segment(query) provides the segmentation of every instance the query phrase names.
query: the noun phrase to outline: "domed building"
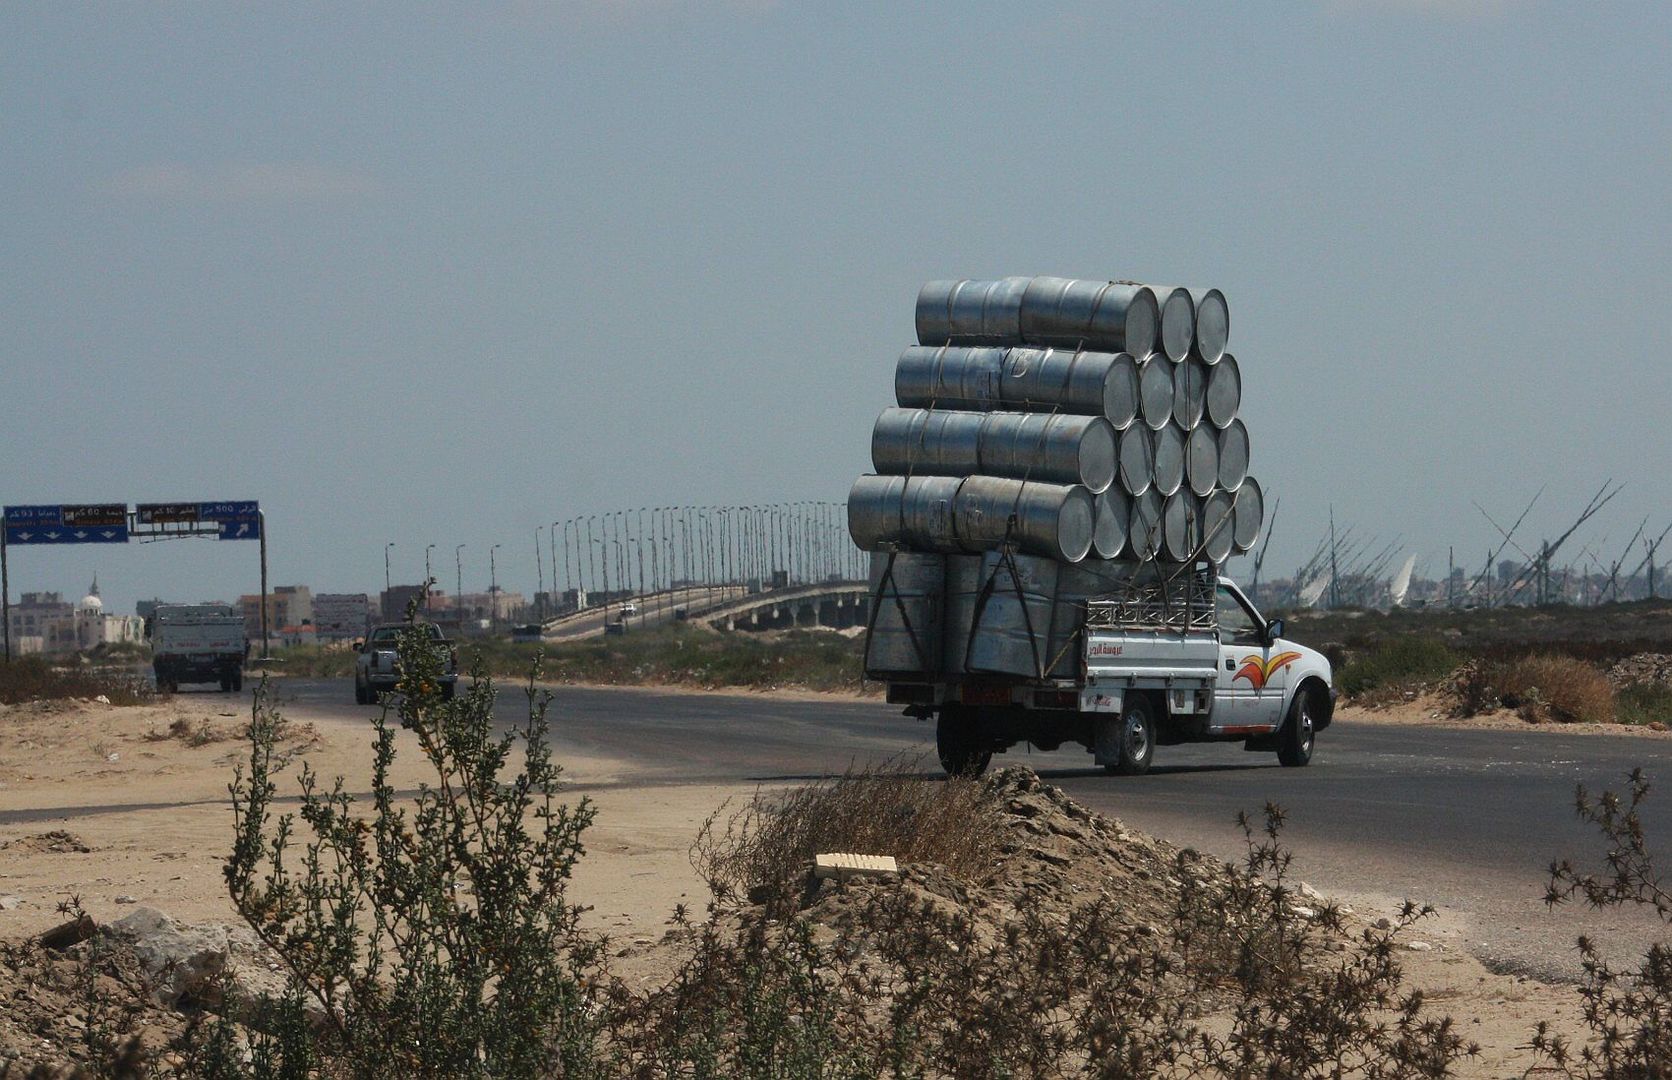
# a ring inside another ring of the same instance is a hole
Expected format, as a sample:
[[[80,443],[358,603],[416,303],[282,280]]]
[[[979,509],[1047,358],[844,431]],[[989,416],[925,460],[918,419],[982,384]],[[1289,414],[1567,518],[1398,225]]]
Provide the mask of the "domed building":
[[[136,616],[106,615],[96,576],[88,592],[75,606],[74,615],[75,649],[88,651],[101,645],[143,640],[143,620]]]

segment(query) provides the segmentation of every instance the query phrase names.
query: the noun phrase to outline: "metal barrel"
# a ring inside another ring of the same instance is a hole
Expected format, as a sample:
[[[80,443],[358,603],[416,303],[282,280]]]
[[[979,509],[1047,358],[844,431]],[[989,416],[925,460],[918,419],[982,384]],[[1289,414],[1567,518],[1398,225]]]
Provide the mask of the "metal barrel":
[[[1211,422],[1218,428],[1226,428],[1235,417],[1240,407],[1241,390],[1240,371],[1234,356],[1226,352],[1219,362],[1211,367],[1207,391],[1206,411]]]
[[[948,673],[963,674],[966,670],[965,665],[977,598],[981,588],[981,555],[949,555],[945,557],[944,627],[942,668]]]
[[[943,623],[942,606],[945,573],[943,556],[908,552],[878,552],[871,555],[870,629],[865,647],[865,671],[872,675],[937,675],[941,663]]]
[[[1217,364],[1228,345],[1229,324],[1228,305],[1220,289],[1190,289],[1195,309],[1195,345],[1194,354],[1209,365]]]
[[[1008,350],[999,390],[1003,408],[1022,411],[1058,411],[1084,415],[1109,416],[1130,410],[1130,387],[1124,383],[1124,365],[1115,353],[1080,352],[1058,349],[1025,347]]]
[[[1127,352],[1140,359],[1154,350],[1160,316],[1156,297],[1148,287],[1133,282],[1114,282],[1042,276],[1030,280],[1021,305],[1021,339],[1033,344]]]
[[[1112,353],[1105,397],[1105,416],[1117,430],[1123,430],[1136,420],[1140,406],[1140,377],[1138,361],[1129,352]]]
[[[979,448],[983,423],[991,413],[897,408],[884,409],[873,426],[872,461],[876,473],[887,475],[919,474],[945,476],[963,476],[981,471]]]
[[[1215,490],[1201,501],[1199,512],[1200,545],[1209,561],[1217,565],[1223,564],[1233,551],[1235,530],[1234,505],[1234,496],[1222,490]]]
[[[1190,432],[1186,452],[1186,474],[1190,490],[1199,497],[1205,497],[1219,485],[1219,470],[1218,432],[1210,427],[1201,425]]]
[[[1160,532],[1164,498],[1152,488],[1133,499],[1129,524],[1128,557],[1138,561],[1147,561],[1156,557],[1161,539]]]
[[[1233,493],[1238,490],[1246,477],[1250,455],[1250,445],[1246,427],[1240,419],[1233,419],[1230,424],[1218,432],[1218,487]]]
[[[1117,432],[1105,417],[1061,414],[1021,413],[990,413],[978,435],[979,472],[982,474],[1082,485],[1094,495],[1104,491],[1114,483],[1117,466]]]
[[[1165,499],[1161,515],[1159,555],[1172,562],[1184,562],[1193,558],[1195,551],[1192,536],[1196,514],[1195,497],[1187,491],[1181,489]]]
[[[1153,434],[1149,428],[1142,424],[1134,424],[1120,433],[1118,444],[1118,473],[1120,484],[1129,495],[1139,496],[1151,489],[1154,481],[1154,455]]]
[[[1205,409],[1208,379],[1210,368],[1199,358],[1192,356],[1173,367],[1174,392],[1173,399],[1173,419],[1183,429],[1188,431],[1200,424]]]
[[[1007,542],[1017,544],[1023,552],[1068,562],[1079,562],[1090,549],[1094,523],[1094,501],[1091,493],[1079,485],[1062,485],[986,476],[973,476],[963,480],[953,504],[953,525],[958,543],[965,552],[986,551]],[[1013,532],[1009,523],[1012,516],[1016,519]]]
[[[1008,345],[1022,343],[1020,320],[1022,298],[1030,279],[1023,277],[1010,277],[997,280],[940,280],[926,283],[917,295],[916,326],[919,344],[936,346],[950,344],[973,345],[991,344]]]
[[[1252,549],[1258,539],[1263,521],[1263,492],[1259,483],[1254,477],[1248,476],[1234,494],[1233,547],[1239,553],[1246,553]]]
[[[1092,549],[1089,557],[1112,559],[1120,555],[1127,545],[1131,505],[1130,497],[1117,486],[1096,495],[1094,501],[1094,523]]]
[[[1173,393],[1172,363],[1160,354],[1153,354],[1140,366],[1140,416],[1151,429],[1158,429],[1172,419]]]
[[[916,551],[937,552],[955,552],[960,550],[954,526],[955,497],[964,481],[955,477],[916,476],[865,476],[858,477],[851,489],[847,506],[850,535],[859,549],[871,551],[897,546]]]
[[[1184,360],[1192,350],[1195,337],[1195,312],[1194,301],[1188,289],[1174,286],[1152,286],[1160,307],[1160,349],[1167,357],[1175,362]]]
[[[1152,434],[1153,457],[1152,472],[1154,489],[1164,496],[1170,496],[1180,488],[1184,481],[1186,468],[1186,434],[1176,425],[1170,422]]]
[[[944,408],[984,411],[1000,407],[1000,389],[1007,350],[1003,348],[946,346],[938,347],[917,346],[906,349],[897,362],[895,377],[895,400],[901,407]]]
[[[1104,490],[1115,480],[1117,446],[1115,429],[1103,417],[1031,413],[989,413],[891,408],[883,410],[873,429],[872,456],[874,469],[880,474],[958,476],[982,474],[1059,483],[1082,484],[1094,493]]]
[[[1111,593],[1138,571],[1139,564],[1130,561],[1089,558],[1079,563],[1060,566],[1051,637],[1052,662],[1047,674],[1053,678],[1075,678],[1080,674],[1087,601]]]
[[[978,595],[968,643],[967,668],[968,672],[1043,677],[1051,662],[1050,645],[1059,563],[1051,558],[988,551],[981,559],[982,592]]]

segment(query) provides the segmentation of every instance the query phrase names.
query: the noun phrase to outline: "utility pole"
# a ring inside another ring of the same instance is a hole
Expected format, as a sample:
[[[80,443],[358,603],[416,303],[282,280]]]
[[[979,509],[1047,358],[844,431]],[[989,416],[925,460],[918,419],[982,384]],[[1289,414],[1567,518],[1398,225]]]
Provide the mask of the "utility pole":
[[[490,588],[489,592],[490,620],[490,635],[494,634],[497,629],[498,592],[494,552],[502,545],[496,543],[490,547]]]
[[[385,551],[385,563],[386,585],[383,601],[384,612],[385,618],[391,618],[387,609],[390,602],[390,594],[392,590],[390,564],[390,550],[395,546],[395,542],[391,541],[386,544]]]
[[[1339,606],[1339,583],[1337,557],[1337,543],[1335,525],[1333,514],[1333,506],[1331,505],[1329,514],[1330,528],[1330,549],[1331,579],[1329,587],[1330,593],[1330,607],[1333,609]]]
[[[425,567],[424,606],[426,613],[430,607],[431,584],[433,580],[430,553],[436,545],[432,543],[427,545],[425,549]]]
[[[537,525],[534,530],[534,539],[535,559],[537,571],[537,616],[542,623],[544,622],[546,597],[546,591],[544,583],[544,568],[540,546],[540,536],[541,530]]]

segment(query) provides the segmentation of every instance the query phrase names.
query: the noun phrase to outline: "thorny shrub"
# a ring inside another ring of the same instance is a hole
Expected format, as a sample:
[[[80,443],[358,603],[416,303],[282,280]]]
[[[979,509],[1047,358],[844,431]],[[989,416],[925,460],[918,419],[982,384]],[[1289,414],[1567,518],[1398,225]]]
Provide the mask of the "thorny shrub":
[[[1371,651],[1352,658],[1339,669],[1337,686],[1346,697],[1356,699],[1368,697],[1374,699],[1398,694],[1444,678],[1460,664],[1461,656],[1442,640],[1425,637],[1399,637],[1379,644]]]
[[[1585,976],[1579,990],[1584,1003],[1583,1016],[1593,1038],[1577,1052],[1541,1022],[1532,1045],[1551,1067],[1566,1076],[1610,1080],[1664,1080],[1672,1075],[1672,944],[1653,942],[1638,968],[1619,971],[1605,961],[1595,943],[1582,936],[1578,941]],[[1552,864],[1545,900],[1551,907],[1578,897],[1595,909],[1631,904],[1652,908],[1664,923],[1672,923],[1672,893],[1656,873],[1639,810],[1651,787],[1640,768],[1628,774],[1629,796],[1624,800],[1610,790],[1593,799],[1582,785],[1576,790],[1575,808],[1579,818],[1597,827],[1606,842],[1605,872],[1582,872],[1565,859]]]
[[[0,704],[15,704],[29,701],[73,698],[90,699],[104,695],[113,705],[126,706],[143,704],[153,700],[154,694],[145,678],[122,670],[66,663],[54,663],[41,656],[17,656],[0,664]]]

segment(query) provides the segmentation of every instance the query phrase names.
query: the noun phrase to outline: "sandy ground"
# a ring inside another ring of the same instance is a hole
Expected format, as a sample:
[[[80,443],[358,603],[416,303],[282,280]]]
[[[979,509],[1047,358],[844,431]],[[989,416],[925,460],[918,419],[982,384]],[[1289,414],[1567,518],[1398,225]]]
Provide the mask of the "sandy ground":
[[[135,903],[156,907],[183,921],[236,923],[220,874],[232,827],[226,785],[247,750],[239,734],[249,709],[228,695],[182,695],[148,707],[119,708],[94,702],[46,703],[0,708],[0,936],[14,940],[58,923],[58,904],[74,895],[100,921],[120,917]],[[592,908],[588,919],[616,941],[628,977],[650,978],[632,963],[665,932],[675,904],[701,913],[709,896],[688,862],[686,851],[701,821],[728,797],[747,797],[753,788],[702,785],[635,788],[620,785],[631,772],[622,761],[567,756],[566,777],[599,809],[571,895]],[[1570,1033],[1580,1033],[1575,989],[1493,974],[1453,943],[1443,920],[1420,927],[1406,961],[1411,983],[1458,1020],[1464,1036],[1484,1046],[1468,1075],[1519,1076],[1530,1062],[1523,1048],[1537,1019],[1553,1018]],[[368,777],[371,729],[362,712],[351,717],[293,710],[283,747],[294,759],[277,783],[280,796],[295,792],[294,775],[303,759],[321,776]],[[1356,723],[1447,723],[1432,702],[1418,701],[1386,709],[1344,711]],[[421,761],[409,734],[399,733],[395,784],[414,787],[422,778]],[[1360,918],[1393,915],[1398,898],[1361,895],[1349,898]],[[1466,722],[1468,726],[1527,726],[1507,716]]]

